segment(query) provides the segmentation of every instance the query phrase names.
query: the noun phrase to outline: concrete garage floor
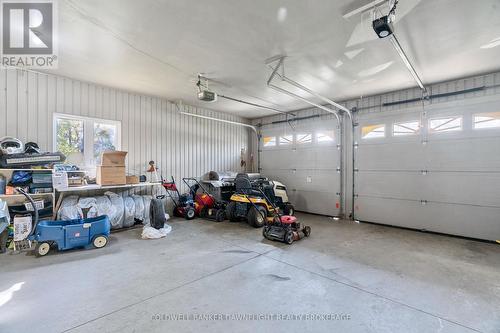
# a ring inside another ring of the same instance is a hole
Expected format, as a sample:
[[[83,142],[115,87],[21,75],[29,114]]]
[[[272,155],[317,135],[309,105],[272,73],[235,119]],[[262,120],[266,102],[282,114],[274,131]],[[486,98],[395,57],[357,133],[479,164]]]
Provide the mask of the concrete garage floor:
[[[113,234],[107,247],[100,250],[78,250],[37,258],[21,255],[0,255],[0,332],[11,332],[269,332],[500,332],[500,245],[373,225],[334,220],[324,217],[300,214],[300,220],[312,226],[312,237],[290,245],[263,240],[261,232],[242,223],[172,220],[173,231],[166,239],[151,241],[139,240],[140,230],[131,230]],[[290,316],[296,314],[334,314],[330,320],[259,320],[215,320],[209,314],[253,314]],[[174,315],[207,315],[203,320],[175,320]]]

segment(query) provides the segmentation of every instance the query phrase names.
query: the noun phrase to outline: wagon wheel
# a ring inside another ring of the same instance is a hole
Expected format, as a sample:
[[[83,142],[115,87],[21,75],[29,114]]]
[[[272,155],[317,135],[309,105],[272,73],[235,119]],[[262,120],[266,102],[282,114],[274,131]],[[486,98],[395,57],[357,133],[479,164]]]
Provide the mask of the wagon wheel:
[[[40,242],[42,243],[37,243],[37,244],[35,248],[35,255],[38,257],[45,256],[50,250],[50,244],[47,242]]]
[[[108,238],[107,237],[103,235],[99,235],[93,239],[93,246],[96,248],[101,248],[105,246],[106,246],[107,242],[108,242]]]

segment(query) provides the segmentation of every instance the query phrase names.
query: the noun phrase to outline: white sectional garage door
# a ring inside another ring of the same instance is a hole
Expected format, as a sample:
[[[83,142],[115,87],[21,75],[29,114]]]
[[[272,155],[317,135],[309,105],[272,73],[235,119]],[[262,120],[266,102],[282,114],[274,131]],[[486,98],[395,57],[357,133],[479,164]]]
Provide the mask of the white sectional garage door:
[[[289,196],[296,209],[301,211],[332,216],[338,216],[340,209],[339,195],[340,189],[340,173],[336,170],[340,165],[340,151],[337,146],[338,140],[338,133],[335,121],[329,119],[325,121],[309,121],[299,124],[292,129],[288,124],[279,126],[279,128],[263,129],[260,149],[261,173],[268,178],[278,180],[287,186]]]
[[[359,220],[491,240],[500,240],[500,103],[484,103],[479,105],[456,108],[430,110],[424,115],[421,111],[398,113],[359,114],[355,135],[355,218]]]

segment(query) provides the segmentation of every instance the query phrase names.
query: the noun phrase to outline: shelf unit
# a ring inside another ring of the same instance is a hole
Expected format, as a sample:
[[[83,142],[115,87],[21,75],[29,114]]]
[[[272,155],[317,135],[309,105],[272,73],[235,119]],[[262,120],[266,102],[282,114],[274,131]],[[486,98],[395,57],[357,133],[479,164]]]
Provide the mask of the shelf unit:
[[[20,194],[0,194],[0,199],[8,203],[6,205],[16,205],[21,204],[27,201],[24,195]],[[53,169],[0,169],[0,175],[3,175],[6,179],[8,183],[11,178],[14,171],[44,172],[53,172]],[[44,200],[48,199],[51,200],[53,212],[55,208],[55,194],[54,190],[48,193],[44,193],[30,194],[30,195],[35,201],[38,199],[44,199]]]
[[[143,182],[136,184],[112,185],[103,186],[94,184],[88,185],[67,187],[65,188],[53,188],[52,192],[48,193],[30,194],[34,200],[42,198],[42,199],[47,198],[52,202],[53,216],[55,220],[57,212],[66,193],[74,192],[98,191],[112,189],[121,189],[125,190],[142,187],[151,187],[161,185],[161,182]],[[6,201],[8,205],[16,205],[26,202],[26,198],[21,194],[14,194],[10,195],[4,194],[0,194],[0,199]],[[14,171],[46,172],[48,171],[53,172],[53,169],[0,169],[0,175],[2,175],[9,181]]]

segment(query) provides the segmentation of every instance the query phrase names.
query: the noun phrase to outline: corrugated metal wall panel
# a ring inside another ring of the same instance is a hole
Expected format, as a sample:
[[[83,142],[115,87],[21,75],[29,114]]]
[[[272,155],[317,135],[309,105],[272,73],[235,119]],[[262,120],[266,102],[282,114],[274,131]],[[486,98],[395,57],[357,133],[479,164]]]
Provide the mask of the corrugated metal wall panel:
[[[0,136],[14,136],[25,142],[36,141],[43,150],[53,150],[53,113],[60,113],[122,121],[122,150],[128,151],[127,162],[128,171],[137,174],[144,174],[148,161],[155,160],[164,177],[174,176],[178,180],[183,177],[192,176],[199,176],[211,170],[240,170],[240,148],[248,149],[249,132],[247,128],[178,114],[178,109],[174,104],[162,98],[140,95],[63,77],[12,69],[0,69]],[[239,117],[184,105],[186,112],[211,116],[234,121],[245,122]]]

